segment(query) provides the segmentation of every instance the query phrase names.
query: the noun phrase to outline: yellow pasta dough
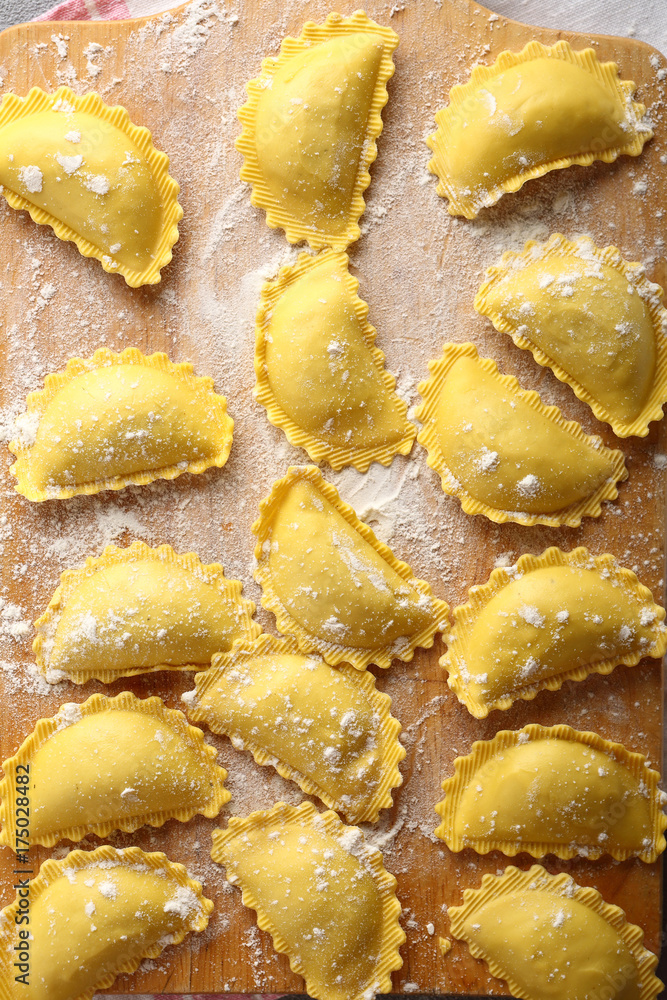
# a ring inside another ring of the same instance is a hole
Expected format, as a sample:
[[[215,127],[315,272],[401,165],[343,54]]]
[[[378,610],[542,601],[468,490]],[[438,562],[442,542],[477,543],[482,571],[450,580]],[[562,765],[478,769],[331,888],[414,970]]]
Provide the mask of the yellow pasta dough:
[[[257,539],[255,554],[258,565],[254,575],[263,588],[262,604],[275,614],[279,630],[294,636],[305,653],[318,652],[331,666],[345,661],[362,670],[370,663],[389,668],[393,656],[409,662],[418,646],[431,648],[436,631],[447,627],[447,605],[433,596],[429,584],[414,577],[408,565],[397,559],[389,547],[378,541],[371,529],[362,522],[315,467],[290,467],[287,476],[275,483],[270,496],[260,503],[260,519],[252,526]]]
[[[529,241],[521,254],[507,252],[497,265],[487,270],[487,279],[477,294],[474,308],[490,318],[497,330],[508,333],[519,347],[530,350],[537,362],[550,367],[561,381],[567,382],[600,420],[608,422],[619,437],[646,436],[650,421],[662,419],[667,390],[667,311],[662,305],[662,289],[645,278],[643,266],[626,262],[615,247],[597,248],[586,236],[571,242],[558,234],[542,245]]]
[[[265,407],[270,421],[283,430],[292,444],[305,448],[313,461],[326,461],[336,470],[350,464],[364,473],[373,461],[388,465],[396,454],[409,454],[417,429],[407,421],[407,405],[395,392],[395,379],[384,367],[384,355],[374,346],[375,330],[367,321],[368,306],[357,295],[358,282],[349,274],[347,254],[326,250],[315,257],[302,253],[294,266],[282,268],[277,280],[264,285],[256,326],[255,368],[257,379],[254,394]]]
[[[428,169],[439,177],[438,194],[449,199],[448,212],[474,219],[482,208],[496,203],[504,194],[517,191],[527,181],[553,170],[575,165],[589,165],[596,160],[611,162],[621,155],[638,156],[653,133],[644,118],[645,107],[632,101],[635,83],[620,79],[616,63],[600,63],[593,49],[574,50],[563,39],[549,48],[533,40],[520,53],[502,52],[491,66],[475,65],[468,83],[451,89],[449,105],[435,114],[438,130],[426,140],[434,154]]]
[[[366,844],[359,828],[345,826],[333,812],[318,813],[312,804],[304,802],[297,808],[279,803],[270,810],[254,812],[247,818],[231,817],[227,830],[214,830],[212,859],[225,866],[228,882],[241,887],[243,904],[256,910],[258,926],[272,935],[275,950],[288,955],[291,969],[304,977],[307,993],[316,1000],[368,1000],[376,993],[391,990],[391,972],[402,966],[398,949],[406,938],[398,923],[401,908],[395,894],[396,879],[384,869],[380,852]]]
[[[332,12],[321,26],[308,21],[298,38],[284,38],[279,57],[264,59],[260,76],[247,84],[249,100],[238,112],[244,129],[236,145],[245,158],[240,178],[252,184],[252,204],[267,211],[267,225],[284,229],[288,240],[293,243],[306,239],[315,250],[328,246],[342,251],[361,234],[357,223],[365,208],[363,194],[370,182],[369,168],[376,156],[376,141],[382,130],[381,112],[387,100],[386,82],[394,72],[392,54],[399,41],[394,32],[371,21],[361,10],[346,18]]]
[[[497,849],[509,857],[524,851],[538,858],[550,853],[567,860],[579,854],[594,860],[607,853],[619,861],[635,856],[651,864],[665,848],[666,817],[663,811],[665,796],[659,787],[660,775],[648,767],[645,757],[589,732],[579,732],[564,725],[549,727],[530,725],[519,731],[500,731],[493,740],[474,742],[470,755],[455,759],[455,774],[443,782],[444,799],[435,807],[442,821],[435,833],[455,852],[470,847],[482,855]]]
[[[444,492],[458,497],[466,514],[482,514],[498,523],[513,521],[524,525],[578,526],[583,516],[599,517],[602,501],[616,499],[618,482],[628,477],[622,453],[603,446],[600,438],[586,435],[576,421],[565,421],[557,407],[546,407],[536,392],[523,391],[514,377],[501,374],[492,359],[480,358],[473,344],[445,344],[442,358],[428,363],[432,376],[418,387],[424,399],[415,415],[424,425],[417,439],[428,449],[428,464],[440,474]]]
[[[158,479],[173,479],[185,472],[200,473],[213,466],[220,468],[226,463],[232,444],[233,421],[227,414],[225,397],[215,394],[211,377],[194,377],[191,363],[172,364],[165,354],[144,355],[133,347],[116,354],[102,347],[89,359],[70,359],[64,372],[46,376],[43,390],[29,394],[26,412],[16,419],[21,435],[8,445],[17,460],[9,469],[16,479],[16,490],[30,500],[65,499],[80,494],[94,494],[106,489],[118,490],[132,484],[144,485]]]
[[[641,584],[633,572],[620,566],[611,554],[594,557],[582,546],[567,554],[554,546],[538,557],[523,555],[514,567],[495,569],[486,584],[469,589],[469,603],[453,610],[454,626],[446,638],[447,650],[440,663],[448,672],[448,684],[472,714],[482,719],[493,709],[508,709],[516,699],[532,699],[542,689],[558,690],[566,680],[580,681],[592,673],[608,674],[618,665],[633,666],[644,656],[662,657],[667,647],[667,631],[664,624],[665,610],[654,602],[651,592]]]
[[[45,613],[34,623],[37,635],[33,643],[38,668],[50,683],[68,679],[80,684],[94,678],[109,683],[120,677],[161,670],[196,670],[209,666],[213,653],[230,649],[235,639],[253,639],[261,630],[252,620],[255,604],[241,597],[242,583],[225,579],[223,568],[218,564],[203,565],[194,553],[179,555],[167,544],[153,549],[138,540],[127,548],[107,547],[99,558],[89,557],[81,569],[65,571]]]
[[[62,861],[47,860],[27,888],[21,888],[15,902],[0,912],[0,999],[9,1000],[90,1000],[98,990],[109,988],[120,973],[133,973],[145,958],[157,958],[168,945],[180,944],[188,933],[205,930],[214,904],[203,896],[200,883],[190,879],[184,866],[170,862],[163,853],[146,853],[134,846],[120,851],[106,845],[92,852],[74,850]],[[16,974],[26,975],[23,984],[13,982]],[[29,912],[29,926],[20,920],[24,912]],[[21,962],[25,968],[17,972],[12,963]]]
[[[263,634],[252,643],[236,643],[231,652],[214,656],[211,668],[196,677],[196,690],[182,696],[192,721],[206,723],[214,732],[228,735],[237,749],[249,749],[259,764],[272,764],[283,777],[294,781],[306,792],[317,796],[328,806],[344,814],[350,822],[376,822],[380,809],[392,807],[391,790],[403,782],[397,766],[406,753],[398,739],[401,725],[390,713],[391,698],[376,690],[373,674],[342,664],[334,669],[317,656],[301,654],[295,641]]]
[[[184,214],[177,200],[180,185],[168,174],[169,158],[154,148],[148,129],[133,125],[124,107],[108,107],[95,92],[80,96],[65,86],[50,94],[34,87],[24,99],[7,93],[0,104],[0,182],[2,193],[13,208],[27,210],[35,222],[50,225],[60,239],[74,241],[82,255],[98,259],[106,271],[121,273],[131,287],[160,281],[160,270],[172,259],[172,248],[178,237],[178,223]]]
[[[227,772],[215,764],[216,751],[205,742],[202,731],[189,725],[181,712],[167,709],[158,697],[140,700],[127,691],[111,699],[97,693],[82,704],[68,703],[51,719],[40,719],[17,753],[3,764],[4,777],[0,783],[0,843],[21,852],[21,828],[16,825],[17,797],[27,794],[30,804],[30,843],[51,847],[60,840],[78,841],[91,832],[105,838],[113,830],[132,832],[147,824],[160,827],[171,817],[186,822],[198,814],[213,818],[231,797],[224,784]],[[23,786],[17,776],[29,773],[29,784]]]
[[[665,985],[654,975],[659,958],[643,947],[643,930],[626,920],[623,910],[606,902],[594,888],[579,886],[566,872],[553,876],[537,865],[525,872],[509,866],[500,876],[485,875],[478,890],[465,889],[463,906],[448,906],[452,935],[466,941],[473,956],[486,961],[493,976],[505,980],[513,996],[525,1000],[574,1000],[603,997],[607,1000],[653,1000]]]

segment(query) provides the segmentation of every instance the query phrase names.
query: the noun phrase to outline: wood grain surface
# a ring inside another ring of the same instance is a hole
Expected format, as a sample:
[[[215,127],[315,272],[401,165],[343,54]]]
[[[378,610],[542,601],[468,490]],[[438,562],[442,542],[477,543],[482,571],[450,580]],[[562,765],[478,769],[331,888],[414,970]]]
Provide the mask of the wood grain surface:
[[[506,248],[520,249],[525,238],[586,232],[600,244],[616,243],[628,259],[645,261],[649,277],[665,284],[662,206],[667,205],[663,62],[648,46],[631,40],[576,35],[514,24],[464,0],[368,1],[367,13],[398,31],[400,42],[360,240],[349,253],[382,348],[403,392],[416,403],[416,387],[445,340],[472,340],[506,370],[627,455],[630,473],[617,502],[575,531],[501,526],[462,514],[458,502],[444,495],[419,446],[389,469],[325,475],[402,558],[453,606],[464,601],[468,586],[485,581],[497,558],[540,552],[549,544],[613,552],[662,598],[665,531],[665,426],[654,424],[648,439],[619,442],[570,391],[473,312],[472,299],[485,269]],[[261,280],[290,255],[282,232],[270,231],[238,178],[240,159],[233,146],[244,84],[306,19],[322,20],[331,8],[325,0],[245,0],[228,8],[200,2],[144,22],[29,24],[0,34],[2,88],[24,94],[31,86],[97,89],[108,103],[125,105],[133,121],[151,128],[156,146],[169,152],[185,213],[173,260],[157,287],[133,290],[20,213],[0,207],[1,390],[4,422],[23,408],[24,396],[73,355],[89,356],[99,345],[166,351],[173,360],[191,359],[198,374],[212,374],[236,421],[234,447],[226,469],[97,497],[33,505],[14,494],[5,453],[0,474],[3,591],[0,749],[4,759],[15,751],[39,717],[53,714],[62,702],[86,700],[101,684],[46,686],[33,674],[29,623],[43,611],[63,569],[99,553],[105,544],[138,538],[198,552],[205,562],[220,560],[256,602],[250,526],[274,479],[307,457],[287,444],[252,398],[254,311]],[[432,837],[441,782],[475,738],[491,738],[498,729],[563,722],[621,741],[658,764],[661,758],[662,685],[660,664],[652,661],[564,687],[480,722],[471,717],[449,690],[438,664],[441,645],[377,675],[403,725],[407,754],[393,810],[369,833],[397,878],[407,938],[395,992],[506,993],[461,943],[441,958],[436,939],[449,931],[445,905],[461,903],[463,889],[507,864],[501,855],[452,854]],[[549,44],[562,37],[619,63],[623,76],[637,81],[639,98],[652,108],[656,136],[640,158],[556,172],[505,198],[473,223],[451,219],[426,170],[429,152],[423,141],[452,84],[463,81],[474,61],[491,61],[503,48],[518,49],[533,37]],[[303,987],[209,858],[212,821],[202,819],[110,838],[111,843],[164,851],[202,880],[217,908],[207,932],[114,984],[114,993],[301,992]],[[594,886],[645,929],[647,947],[657,951],[660,937],[660,866],[609,860],[560,862],[546,858],[549,871],[569,870],[580,883]],[[222,816],[302,798],[300,791],[215,737],[234,797]],[[192,675],[162,675],[116,682],[109,689],[160,695],[175,708]],[[0,851],[0,905],[11,901],[13,856]],[[67,845],[51,852],[34,848],[34,863],[66,852]],[[267,630],[276,631],[271,616],[260,610],[257,618]],[[351,14],[353,0],[343,0],[336,9]],[[526,868],[533,860],[521,854],[513,863]]]

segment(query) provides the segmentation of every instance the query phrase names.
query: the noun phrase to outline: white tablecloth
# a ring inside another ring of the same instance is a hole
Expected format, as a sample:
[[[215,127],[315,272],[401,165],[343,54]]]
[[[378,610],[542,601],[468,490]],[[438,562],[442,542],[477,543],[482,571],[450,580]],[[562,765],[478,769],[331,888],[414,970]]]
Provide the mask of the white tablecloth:
[[[524,22],[548,27],[634,37],[648,42],[667,54],[667,0],[513,0],[491,0],[484,4],[497,13]]]

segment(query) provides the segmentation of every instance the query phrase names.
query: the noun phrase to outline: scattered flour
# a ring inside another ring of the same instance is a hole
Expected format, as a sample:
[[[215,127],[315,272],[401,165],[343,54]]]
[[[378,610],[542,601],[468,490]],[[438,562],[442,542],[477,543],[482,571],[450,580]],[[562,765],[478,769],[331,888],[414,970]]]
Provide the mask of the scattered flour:
[[[103,343],[115,350],[144,343],[176,360],[192,360],[197,374],[212,375],[236,422],[234,446],[225,470],[49,505],[29,504],[14,496],[9,475],[2,482],[8,519],[0,522],[0,544],[11,553],[0,606],[1,676],[28,696],[16,707],[18,723],[26,733],[39,715],[53,715],[60,704],[84,700],[101,686],[48,685],[33,666],[31,622],[44,610],[64,571],[111,544],[126,544],[134,538],[199,553],[205,562],[219,561],[258,606],[256,621],[275,633],[275,619],[259,606],[260,590],[252,578],[253,538],[250,530],[259,502],[290,464],[308,463],[307,453],[290,445],[252,397],[255,308],[261,284],[304,249],[287,247],[283,232],[267,228],[264,214],[250,205],[249,189],[238,182],[239,155],[233,147],[246,80],[259,71],[262,56],[276,54],[289,24],[305,19],[303,3],[289,0],[276,24],[262,28],[236,21],[229,5],[198,0],[181,17],[165,13],[131,38],[120,84],[135,88],[153,107],[152,128],[169,154],[186,209],[181,239],[159,286],[135,291],[1,203],[0,217],[16,263],[16,294],[2,319],[7,368],[2,424],[5,433],[49,371],[61,370],[73,352],[87,358]],[[593,432],[600,427],[573,394],[493,331],[470,307],[484,270],[507,249],[521,250],[526,239],[545,240],[555,228],[571,236],[584,231],[604,245],[612,239],[589,174],[582,169],[538,180],[472,222],[450,218],[425,167],[424,135],[445,91],[443,74],[423,78],[404,60],[398,85],[414,88],[414,101],[390,101],[367,199],[364,236],[349,252],[386,363],[411,406],[419,401],[417,387],[444,341],[470,339],[513,374]],[[353,469],[324,473],[375,532],[452,606],[465,602],[469,585],[483,581],[495,564],[508,567],[524,551],[540,552],[561,538],[550,529],[498,525],[463,514],[459,502],[445,495],[418,444],[410,456],[359,474]],[[407,896],[412,873],[434,855],[442,875],[434,885],[430,917],[446,902],[445,886],[455,884],[468,862],[447,853],[434,837],[434,804],[457,753],[466,753],[480,730],[457,702],[436,659],[443,652],[439,637],[435,651],[376,673],[378,688],[390,695],[408,757],[400,766],[406,783],[394,792],[394,806],[364,830],[370,844],[381,849]],[[651,488],[659,489],[667,458],[629,441],[634,473],[622,489],[617,511],[568,535],[567,542],[598,541],[609,518],[619,516],[628,550],[616,554],[628,565],[646,557],[641,569],[656,585],[662,574],[662,536],[638,517],[646,500],[632,487],[638,467]],[[296,804],[305,797],[297,787],[213,733],[206,736],[229,772],[230,814],[244,814],[280,800]],[[182,840],[182,858],[216,898],[216,911],[202,943],[224,934],[224,923],[238,904],[208,853],[211,829],[221,821],[195,817]],[[214,87],[198,79],[194,63],[214,45],[229,46],[240,29],[247,57]],[[180,693],[193,687],[192,675],[152,675],[147,688],[181,709]],[[599,679],[597,709],[620,727],[628,707],[612,687]],[[589,700],[574,686],[551,704],[566,705],[569,723],[586,730]],[[253,929],[247,937],[247,956],[261,967],[266,988],[280,974]],[[649,235],[636,230],[624,236],[628,256],[645,260],[662,254]],[[160,103],[165,73],[177,74],[184,114],[172,115]],[[161,850],[162,832],[148,828],[135,835],[113,834],[112,843]],[[114,58],[94,50],[85,57],[105,82]],[[462,51],[455,72],[463,79],[472,60],[485,57],[482,44]],[[70,130],[61,154],[73,162],[81,136]],[[206,100],[216,127],[201,127],[194,109]],[[69,59],[68,37],[52,36],[64,70]],[[111,876],[97,888],[109,899],[118,891]],[[206,203],[212,211],[196,225],[192,207]],[[28,420],[19,430],[28,445],[38,428]],[[130,679],[122,687],[145,692],[147,681]],[[155,60],[144,60],[146,42],[154,47]]]
[[[100,174],[96,175],[92,174],[88,174],[84,183],[85,187],[94,193],[99,195],[103,195],[107,194],[110,188],[110,183],[107,177]]]
[[[35,165],[28,165],[19,168],[19,179],[29,193],[38,193],[42,191],[43,181],[43,174],[39,167]]]

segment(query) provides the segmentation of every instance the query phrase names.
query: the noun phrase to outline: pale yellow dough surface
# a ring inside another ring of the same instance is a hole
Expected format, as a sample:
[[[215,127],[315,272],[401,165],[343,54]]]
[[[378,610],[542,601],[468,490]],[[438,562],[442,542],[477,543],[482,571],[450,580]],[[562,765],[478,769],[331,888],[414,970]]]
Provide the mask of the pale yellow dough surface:
[[[69,497],[81,493],[95,493],[102,489],[119,489],[131,483],[143,484],[159,478],[173,478],[185,471],[196,472],[225,463],[231,447],[233,421],[227,416],[225,398],[214,393],[212,378],[194,378],[189,364],[172,365],[164,355],[144,356],[136,349],[128,349],[118,356],[102,348],[90,361],[71,360],[64,373],[46,377],[44,391],[31,394],[28,400],[27,418],[37,418],[33,442],[27,445],[19,439],[9,444],[18,461],[10,468],[17,481],[16,489],[32,500]]]
[[[610,162],[623,153],[637,156],[652,132],[641,119],[645,109],[631,100],[635,84],[620,79],[614,63],[599,63],[593,49],[575,51],[564,40],[549,48],[532,41],[521,53],[503,52],[492,66],[476,66],[468,83],[451,89],[449,105],[435,114],[438,130],[427,141],[434,154],[428,168],[439,177],[438,193],[450,199],[449,213],[474,218],[482,207],[494,204],[504,193],[516,191],[525,181],[555,169],[578,164],[587,165],[598,159]]]
[[[278,58],[263,61],[261,77],[248,83],[249,102],[238,112],[245,129],[237,145],[246,160],[240,176],[253,185],[252,203],[267,210],[267,224],[282,227],[291,243],[306,238],[315,250],[329,245],[341,251],[359,236],[358,220],[364,209],[363,192],[370,182],[368,169],[376,154],[375,141],[383,128],[380,113],[387,99],[386,82],[394,70],[391,56],[399,40],[393,31],[376,24],[359,10],[347,19],[332,13],[321,27],[309,21],[298,39],[285,38]]]
[[[500,849],[508,857],[525,850],[536,858],[552,853],[564,859],[580,854],[593,860],[606,853],[621,861],[636,855],[651,864],[665,848],[664,831],[667,821],[662,809],[659,773],[649,769],[644,757],[590,733],[580,733],[566,726],[544,727],[532,725],[518,732],[502,731],[493,740],[474,743],[471,755],[455,760],[455,775],[443,782],[444,799],[435,807],[442,821],[436,832],[453,851],[471,847],[481,854]]]
[[[366,845],[358,828],[344,826],[332,811],[320,815],[310,803],[303,802],[297,809],[280,803],[267,812],[257,812],[245,819],[232,818],[226,831],[214,831],[212,858],[226,867],[227,880],[243,889],[243,903],[257,911],[259,927],[272,933],[275,949],[289,956],[291,968],[305,978],[308,994],[316,1000],[363,1000],[377,992],[388,992],[391,987],[390,971],[402,965],[398,950],[405,937],[398,923],[400,905],[395,895],[396,880],[384,869],[380,852]]]
[[[50,96],[35,87],[24,100],[7,94],[0,108],[0,181],[5,195],[14,208],[28,208],[36,222],[51,224],[61,238],[74,240],[85,255],[98,257],[107,271],[119,271],[132,286],[160,281],[160,268],[171,259],[171,247],[178,237],[176,225],[183,213],[176,199],[179,187],[167,173],[169,158],[154,149],[148,130],[132,125],[124,108],[106,106],[95,93],[80,97],[65,87]]]
[[[13,122],[0,131],[0,183],[50,212],[100,249],[132,270],[143,271],[150,261],[160,230],[160,202],[154,179],[135,146],[123,131],[111,128],[101,130],[96,116],[83,112],[65,113],[49,110]],[[29,187],[29,165],[36,165],[42,176],[41,189],[37,192]],[[72,133],[80,135],[80,140],[73,142],[65,137]],[[109,188],[104,194],[94,192],[96,182],[99,189]],[[120,248],[112,252],[110,247],[120,243]]]
[[[427,611],[418,607],[418,595],[358,534],[311,483],[301,482],[296,484],[287,496],[273,523],[268,564],[275,589],[284,606],[306,630],[325,642],[340,642],[355,648],[374,649],[380,641],[390,643],[417,630],[426,623]]]
[[[360,669],[370,662],[389,667],[391,656],[411,659],[416,645],[431,646],[435,632],[446,617],[446,605],[433,597],[427,584],[414,578],[406,564],[399,562],[388,547],[381,545],[314,467],[296,467],[274,486],[271,496],[261,505],[262,515],[252,528],[259,539],[256,554],[259,563],[256,575],[264,590],[262,603],[276,614],[279,629],[295,635],[305,652],[316,650],[331,664],[347,661]]]
[[[38,635],[33,645],[39,667],[51,683],[67,677],[80,684],[93,677],[108,682],[116,678],[161,669],[200,669],[209,665],[214,652],[229,650],[235,639],[251,639],[260,629],[251,619],[255,604],[241,598],[241,583],[227,580],[220,565],[203,566],[194,553],[179,556],[167,545],[154,550],[138,541],[126,549],[108,547],[99,559],[90,559],[82,570],[66,571],[46,613],[35,624]]]
[[[477,911],[474,918],[464,924],[464,934],[489,956],[508,970],[527,996],[541,1000],[575,1000],[592,995],[615,980],[624,984],[611,994],[614,1000],[639,1000],[638,976],[630,952],[614,929],[576,900],[558,898],[546,893],[523,891],[509,894],[488,903]]]
[[[256,124],[256,145],[259,165],[269,188],[286,213],[296,218],[307,227],[337,235],[345,228],[364,139],[367,119],[383,52],[383,39],[378,35],[358,33],[341,38],[333,38],[296,56],[277,70],[258,104]]]
[[[513,996],[527,1000],[574,1000],[602,996],[618,1000],[653,1000],[664,985],[653,975],[658,958],[642,947],[643,933],[639,927],[628,923],[622,910],[605,902],[595,889],[578,886],[567,874],[551,875],[538,865],[525,872],[509,866],[501,876],[484,876],[481,889],[464,891],[464,905],[448,907],[452,935],[466,941],[473,955],[486,961],[493,975],[506,981]]]
[[[89,832],[104,836],[115,830],[134,831],[146,823],[160,827],[169,817],[185,821],[200,813],[213,818],[231,797],[224,785],[226,771],[215,764],[215,751],[204,742],[202,731],[188,725],[182,713],[166,709],[159,697],[140,701],[127,691],[112,700],[98,694],[81,705],[66,704],[54,718],[41,720],[15,756],[3,764],[0,843],[15,848],[15,817],[16,775],[29,765],[30,831],[31,842],[51,847],[61,839],[80,840]]]
[[[639,582],[634,573],[618,565],[611,555],[594,557],[582,546],[567,554],[554,546],[538,557],[523,555],[514,568],[494,570],[486,584],[469,590],[470,602],[454,609],[454,627],[447,637],[447,650],[440,663],[448,672],[448,683],[471,713],[483,719],[491,709],[507,709],[517,698],[531,699],[542,689],[558,690],[566,679],[581,680],[593,672],[608,674],[618,664],[635,665],[644,656],[662,657],[667,646],[664,609],[654,602],[651,592]]]
[[[30,887],[30,985],[6,996],[22,996],[27,1000],[90,1000],[97,989],[110,987],[120,972],[134,972],[144,957],[156,958],[167,945],[180,943],[189,932],[205,930],[214,904],[202,896],[200,884],[189,879],[185,869],[168,861],[163,853],[147,854],[135,847],[120,851],[106,845],[93,852],[73,851],[65,861],[46,861]],[[14,924],[15,903],[2,912],[11,921],[0,933],[0,977],[10,975],[9,963],[14,961],[17,928]]]
[[[190,719],[229,736],[237,749],[249,749],[260,764],[273,764],[281,775],[297,782],[304,791],[319,796],[326,805],[343,813],[350,822],[376,821],[380,809],[392,806],[391,790],[403,781],[396,765],[406,754],[398,739],[401,726],[390,714],[391,700],[376,690],[372,674],[342,664],[335,669],[316,656],[307,656],[299,651],[296,642],[263,635],[252,644],[238,643],[230,653],[215,656],[211,668],[196,679],[196,691],[183,696]]]
[[[172,466],[185,459],[199,459],[212,456],[216,447],[214,423],[209,416],[197,403],[189,387],[179,384],[170,373],[131,365],[121,365],[93,370],[68,384],[52,401],[41,419],[31,457],[32,475],[36,488],[44,490],[88,483],[96,479],[124,475]]]
[[[624,261],[615,247],[600,249],[584,238],[572,242],[557,234],[544,245],[528,243],[522,254],[508,253],[491,269],[474,302],[477,310],[490,318],[498,330],[508,333],[519,346],[532,351],[538,363],[550,365],[558,377],[570,384],[579,397],[589,404],[598,418],[607,421],[618,436],[647,435],[649,421],[662,418],[662,406],[667,397],[667,313],[661,304],[662,288],[645,280],[641,266]]]
[[[358,282],[349,274],[347,254],[326,250],[316,257],[304,253],[293,267],[283,268],[276,282],[265,285],[258,314],[255,365],[257,376],[255,395],[266,408],[270,421],[283,429],[292,443],[305,448],[314,461],[327,460],[335,470],[350,464],[365,472],[373,460],[388,464],[396,454],[408,454],[417,430],[406,420],[407,404],[394,392],[395,380],[384,367],[382,354],[374,345],[375,331],[367,321],[367,306],[357,295]]]
[[[510,520],[528,524],[577,525],[585,513],[596,517],[600,512],[600,500],[617,496],[615,482],[626,475],[621,453],[602,447],[599,439],[586,436],[576,422],[566,422],[555,407],[545,407],[536,393],[524,392],[513,378],[501,375],[491,359],[479,358],[473,345],[445,345],[443,359],[429,364],[433,376],[419,387],[425,401],[416,413],[425,425],[417,438],[429,450],[429,464],[440,473],[445,491],[459,496],[467,513],[482,513],[498,522]]]

